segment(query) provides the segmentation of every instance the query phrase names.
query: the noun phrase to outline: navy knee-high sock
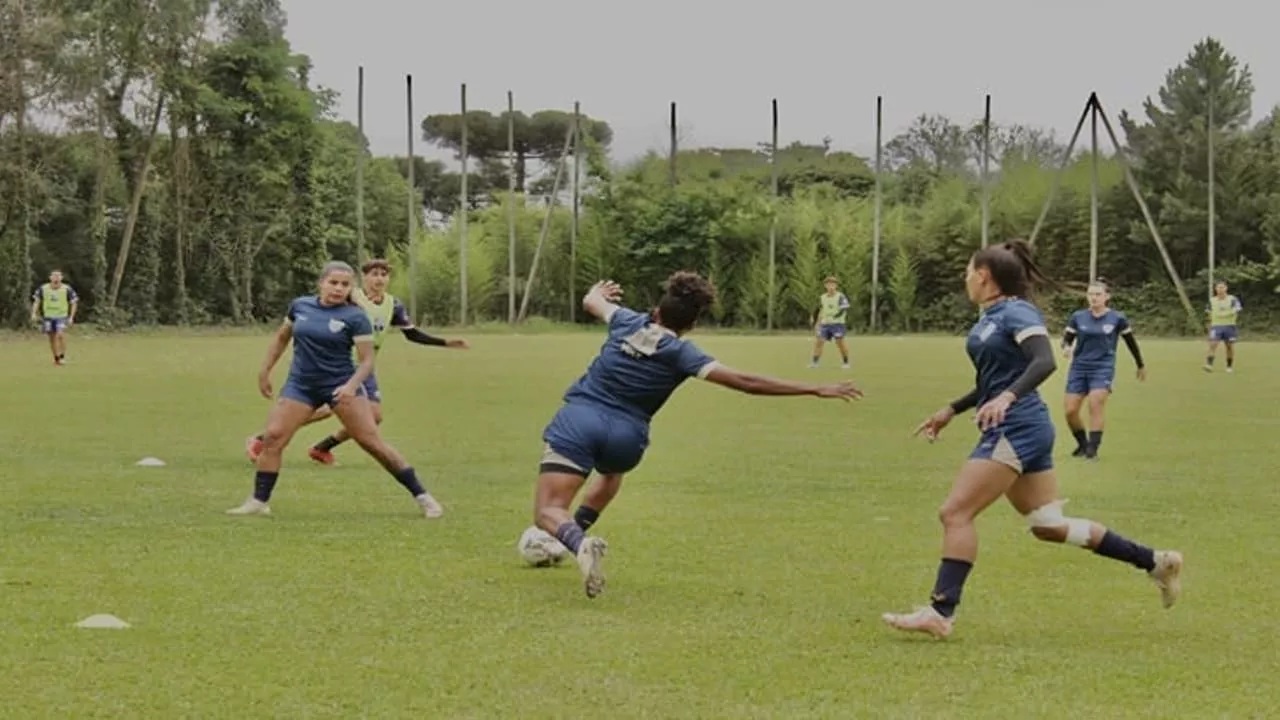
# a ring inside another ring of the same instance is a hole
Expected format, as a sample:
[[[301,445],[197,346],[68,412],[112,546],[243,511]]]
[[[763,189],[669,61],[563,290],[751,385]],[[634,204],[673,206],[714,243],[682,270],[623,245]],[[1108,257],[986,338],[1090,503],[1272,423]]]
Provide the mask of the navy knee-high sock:
[[[279,471],[257,471],[255,475],[253,497],[257,500],[264,503],[269,502],[271,496],[275,486],[278,483]]]
[[[944,617],[952,617],[960,601],[964,584],[973,566],[972,562],[944,557],[940,564],[934,589],[931,598],[933,608]]]

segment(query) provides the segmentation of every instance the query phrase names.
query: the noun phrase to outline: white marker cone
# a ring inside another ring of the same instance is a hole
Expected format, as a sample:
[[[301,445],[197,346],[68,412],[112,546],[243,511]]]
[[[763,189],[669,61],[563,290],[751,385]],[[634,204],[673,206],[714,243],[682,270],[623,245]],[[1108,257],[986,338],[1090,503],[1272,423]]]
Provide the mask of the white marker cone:
[[[152,457],[145,457],[136,463],[137,466],[150,467],[164,467],[165,463],[160,459]]]
[[[110,614],[95,614],[75,624],[78,628],[101,629],[124,629],[130,627],[128,623]]]

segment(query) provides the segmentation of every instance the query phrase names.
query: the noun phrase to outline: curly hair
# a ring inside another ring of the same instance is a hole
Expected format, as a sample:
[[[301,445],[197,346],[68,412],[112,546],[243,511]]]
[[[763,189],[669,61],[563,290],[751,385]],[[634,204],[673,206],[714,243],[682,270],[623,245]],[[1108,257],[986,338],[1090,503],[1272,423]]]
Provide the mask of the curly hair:
[[[657,309],[662,325],[677,333],[684,333],[693,327],[699,318],[715,302],[717,291],[713,284],[694,271],[678,271],[669,276],[664,287],[664,293],[658,303]]]

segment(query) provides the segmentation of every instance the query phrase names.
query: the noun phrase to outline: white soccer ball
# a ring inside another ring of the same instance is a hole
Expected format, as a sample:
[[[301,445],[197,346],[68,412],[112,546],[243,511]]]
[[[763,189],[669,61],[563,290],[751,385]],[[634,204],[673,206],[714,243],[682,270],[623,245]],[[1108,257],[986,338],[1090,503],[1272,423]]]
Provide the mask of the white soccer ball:
[[[545,531],[535,526],[531,526],[523,532],[517,544],[517,549],[522,559],[531,566],[538,567],[547,567],[560,563],[569,553],[568,549],[554,537]]]

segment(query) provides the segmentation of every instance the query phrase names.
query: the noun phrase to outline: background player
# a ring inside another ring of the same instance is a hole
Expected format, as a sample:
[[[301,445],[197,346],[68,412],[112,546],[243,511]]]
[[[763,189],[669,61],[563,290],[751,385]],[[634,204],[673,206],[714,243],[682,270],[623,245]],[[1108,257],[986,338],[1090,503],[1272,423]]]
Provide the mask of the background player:
[[[1225,342],[1226,371],[1232,374],[1235,355],[1235,345],[1238,340],[1237,318],[1242,309],[1242,305],[1236,296],[1228,294],[1228,285],[1224,282],[1217,282],[1207,309],[1209,320],[1209,348],[1204,367],[1205,372],[1212,372],[1218,345]]]
[[[73,325],[78,304],[78,297],[73,288],[63,282],[63,276],[60,270],[54,270],[49,277],[49,282],[38,287],[32,295],[32,321],[40,324],[41,331],[47,335],[54,364],[59,366],[65,364],[66,346],[65,331]]]
[[[638,466],[648,445],[651,420],[682,382],[694,376],[752,395],[807,395],[848,400],[862,396],[852,383],[813,385],[748,374],[722,366],[683,337],[715,299],[714,285],[694,272],[677,272],[670,276],[657,306],[648,315],[617,306],[622,288],[609,281],[596,284],[582,300],[585,311],[608,324],[608,337],[584,375],[565,392],[564,403],[543,432],[545,446],[535,497],[535,525],[552,534],[577,557],[588,597],[597,597],[604,589],[602,562],[607,546],[603,539],[588,536],[567,510],[593,470],[601,474],[600,489],[588,498],[605,503],[615,495],[625,474]],[[592,507],[596,517],[604,507]]]
[[[364,310],[349,302],[355,273],[347,263],[329,262],[320,276],[318,296],[297,297],[290,305],[287,316],[270,345],[258,377],[259,391],[269,400],[273,395],[270,373],[292,339],[293,357],[287,380],[267,420],[262,451],[258,456],[253,495],[228,515],[270,515],[268,503],[278,479],[283,451],[293,436],[319,406],[328,404],[357,442],[411,493],[427,519],[442,516],[443,508],[422,486],[406,460],[381,438],[369,401],[364,395],[364,382],[374,370],[373,328]]]
[[[841,354],[844,369],[849,369],[849,354],[845,339],[847,331],[847,316],[850,304],[846,295],[838,290],[838,280],[833,276],[828,276],[824,281],[826,292],[820,296],[819,303],[815,313],[815,322],[816,338],[810,368],[817,368],[826,343],[834,340]]]
[[[1111,393],[1115,374],[1117,337],[1122,337],[1137,366],[1138,381],[1145,381],[1146,372],[1142,356],[1131,326],[1124,314],[1109,308],[1109,287],[1099,279],[1089,286],[1087,292],[1089,307],[1073,313],[1066,326],[1062,342],[1063,355],[1070,358],[1064,405],[1067,423],[1077,443],[1073,456],[1095,459],[1103,437],[1105,407]],[[1091,430],[1086,434],[1080,415],[1083,402],[1087,397]]]
[[[1145,570],[1160,589],[1165,607],[1172,606],[1180,592],[1181,555],[1175,552],[1158,552],[1123,537],[1094,522],[1063,515],[1052,458],[1054,430],[1050,415],[1036,388],[1056,370],[1052,346],[1040,311],[1025,298],[1033,282],[1043,280],[1026,242],[1018,241],[983,248],[973,255],[965,275],[968,298],[981,308],[981,316],[966,338],[966,349],[977,372],[975,389],[925,420],[915,431],[933,441],[956,414],[975,407],[981,438],[957,476],[938,514],[943,526],[942,556],[930,604],[911,613],[886,613],[882,619],[897,630],[924,632],[943,639],[952,633],[954,613],[979,549],[974,519],[1002,495],[1024,516],[1037,540],[1075,545]]]
[[[351,295],[352,301],[366,312],[373,328],[374,355],[380,350],[388,328],[399,328],[408,341],[423,345],[467,349],[469,344],[463,339],[444,339],[430,335],[416,328],[402,303],[386,291],[390,276],[390,264],[384,259],[372,259],[362,266],[362,288],[353,288]],[[350,435],[344,427],[324,438],[307,451],[310,458],[328,466],[334,463],[333,448],[349,439]],[[371,373],[364,383],[365,394],[371,404],[376,422],[382,423],[381,394],[375,373]],[[251,460],[255,461],[262,448],[262,435],[255,435],[248,440],[246,451]],[[318,422],[332,415],[331,409],[326,405],[315,411],[306,424]]]

